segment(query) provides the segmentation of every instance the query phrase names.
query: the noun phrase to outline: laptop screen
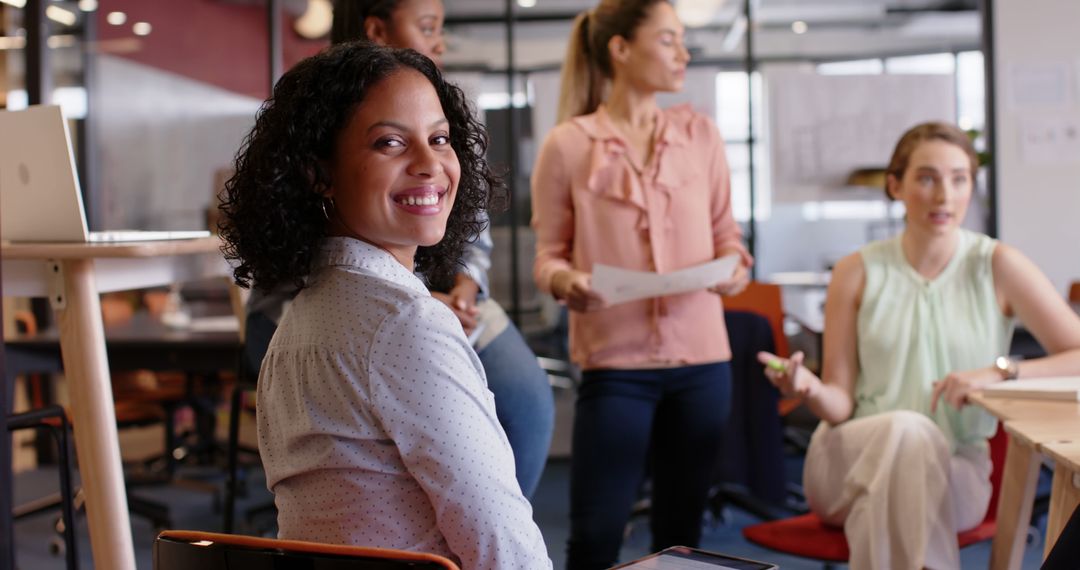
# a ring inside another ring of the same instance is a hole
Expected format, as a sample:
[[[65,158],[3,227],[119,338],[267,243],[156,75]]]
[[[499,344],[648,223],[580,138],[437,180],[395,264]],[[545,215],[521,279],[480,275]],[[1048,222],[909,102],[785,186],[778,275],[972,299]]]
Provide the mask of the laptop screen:
[[[36,106],[20,111],[0,111],[0,217],[0,238],[14,242],[83,242],[87,240],[87,227],[79,184],[76,174],[67,122],[58,106]]]

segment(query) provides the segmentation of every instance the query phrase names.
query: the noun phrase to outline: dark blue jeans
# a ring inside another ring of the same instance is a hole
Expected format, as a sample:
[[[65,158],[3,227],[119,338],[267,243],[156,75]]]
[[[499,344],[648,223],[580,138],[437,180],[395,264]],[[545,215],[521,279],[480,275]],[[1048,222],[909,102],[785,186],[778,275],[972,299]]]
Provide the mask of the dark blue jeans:
[[[494,396],[497,417],[506,434],[514,454],[517,480],[525,497],[530,499],[538,484],[546,463],[554,426],[554,398],[546,373],[539,365],[536,357],[515,325],[509,322],[507,328],[478,353],[489,387]]]
[[[731,372],[728,362],[667,369],[585,371],[576,402],[571,473],[571,524],[567,563],[568,570],[604,569],[616,564],[625,527],[651,457],[652,492],[651,513],[652,547],[654,551],[674,545],[698,546],[702,520],[715,462],[730,409]]]

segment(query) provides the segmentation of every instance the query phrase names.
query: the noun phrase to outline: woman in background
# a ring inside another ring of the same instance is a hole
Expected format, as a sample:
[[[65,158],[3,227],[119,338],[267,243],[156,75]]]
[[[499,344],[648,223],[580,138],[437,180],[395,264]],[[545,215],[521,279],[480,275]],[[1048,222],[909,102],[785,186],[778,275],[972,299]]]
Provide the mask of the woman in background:
[[[359,42],[339,45],[301,62],[280,79],[237,156],[235,174],[226,184],[222,202],[225,256],[236,264],[236,282],[272,290],[286,285],[300,290],[269,344],[258,382],[259,447],[269,487],[275,496],[280,538],[414,550],[450,556],[465,568],[542,569],[552,567],[529,504],[515,480],[512,451],[496,419],[494,404],[477,358],[452,311],[432,298],[416,271],[436,285],[452,282],[463,248],[483,228],[479,220],[499,188],[484,159],[486,134],[472,116],[461,91],[445,81],[431,60],[409,50],[393,50]]]
[[[714,122],[684,106],[663,110],[656,103],[656,93],[681,90],[689,55],[683,43],[683,27],[669,2],[662,0],[606,0],[576,19],[564,66],[558,124],[546,138],[534,169],[532,199],[537,246],[534,276],[539,288],[569,306],[571,357],[584,371],[576,405],[571,482],[571,527],[568,548],[568,569],[607,568],[617,561],[625,525],[644,478],[647,456],[652,458],[651,548],[698,544],[706,498],[730,403],[730,354],[720,294],[734,294],[746,286],[750,260],[731,212],[729,173],[722,140]],[[708,290],[608,306],[592,288],[590,274],[595,263],[642,271],[667,272],[700,264],[731,254],[742,259],[734,277]]]
[[[983,410],[965,405],[967,393],[993,383],[1032,377],[1080,374],[1080,321],[1040,270],[1019,251],[989,237],[960,228],[970,201],[979,162],[967,134],[952,125],[928,122],[908,130],[898,142],[887,171],[887,196],[906,205],[906,226],[900,237],[871,244],[841,260],[833,270],[825,308],[824,369],[821,379],[801,365],[801,352],[786,360],[761,352],[767,376],[785,395],[802,395],[810,409],[822,420],[811,441],[805,464],[804,486],[811,509],[828,523],[843,526],[851,548],[851,568],[960,568],[956,533],[976,526],[984,517],[992,490],[989,478],[991,467],[986,440],[995,433],[996,421]],[[1051,355],[1018,363],[1006,356],[1016,316]]]
[[[493,244],[489,230],[487,212],[479,214],[486,225],[475,241],[467,245],[452,282],[432,290],[432,295],[445,304],[454,312],[479,356],[484,369],[488,386],[495,396],[497,416],[514,450],[516,476],[525,495],[529,498],[537,487],[546,462],[554,423],[554,402],[547,376],[517,328],[490,294],[488,272]],[[384,46],[413,49],[440,65],[445,48],[443,33],[444,8],[441,0],[336,0],[331,38],[334,44],[363,39]],[[268,296],[253,294],[249,330],[248,353],[253,365],[257,369],[285,305],[296,291],[288,288]]]

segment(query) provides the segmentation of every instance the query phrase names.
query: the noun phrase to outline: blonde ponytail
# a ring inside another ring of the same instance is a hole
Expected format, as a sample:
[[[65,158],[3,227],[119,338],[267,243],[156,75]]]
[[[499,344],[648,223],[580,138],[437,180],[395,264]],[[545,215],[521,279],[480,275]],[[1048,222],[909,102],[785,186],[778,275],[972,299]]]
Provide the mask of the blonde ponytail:
[[[596,8],[581,13],[575,20],[563,66],[557,120],[562,122],[573,117],[594,112],[606,96],[606,89],[613,72],[608,45],[612,37],[621,36],[627,39],[632,39],[634,31],[648,15],[648,11],[656,4],[671,0],[601,0]]]
[[[597,109],[603,98],[606,79],[602,71],[596,63],[596,57],[591,53],[590,30],[591,11],[587,10],[578,15],[573,25],[561,74],[561,84],[557,118],[559,123],[574,117],[591,113]]]

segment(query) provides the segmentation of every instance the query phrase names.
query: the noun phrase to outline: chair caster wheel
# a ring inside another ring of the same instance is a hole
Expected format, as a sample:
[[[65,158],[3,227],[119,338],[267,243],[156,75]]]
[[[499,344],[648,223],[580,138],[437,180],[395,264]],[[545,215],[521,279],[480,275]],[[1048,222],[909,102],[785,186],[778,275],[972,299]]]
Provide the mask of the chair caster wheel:
[[[1042,543],[1043,537],[1038,527],[1032,525],[1028,527],[1026,538],[1026,545],[1033,548],[1038,546]]]
[[[48,546],[48,550],[50,554],[56,557],[64,556],[66,551],[66,547],[64,543],[61,539],[57,538],[50,538]]]

